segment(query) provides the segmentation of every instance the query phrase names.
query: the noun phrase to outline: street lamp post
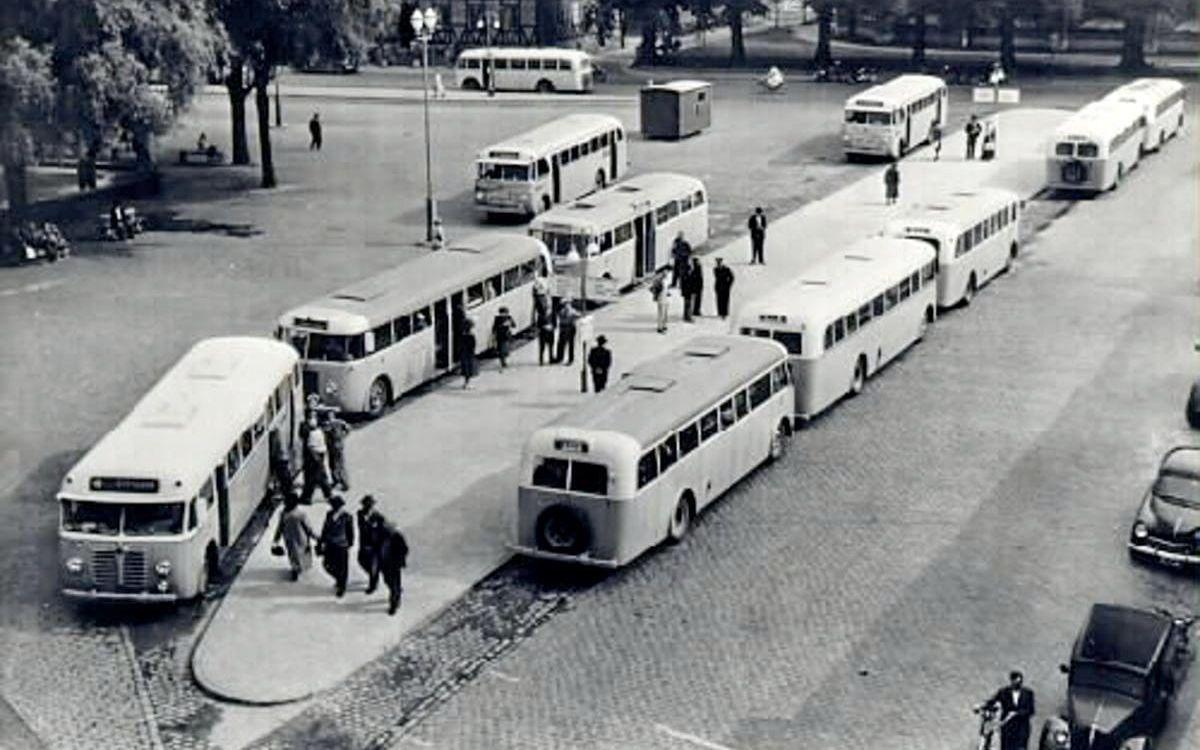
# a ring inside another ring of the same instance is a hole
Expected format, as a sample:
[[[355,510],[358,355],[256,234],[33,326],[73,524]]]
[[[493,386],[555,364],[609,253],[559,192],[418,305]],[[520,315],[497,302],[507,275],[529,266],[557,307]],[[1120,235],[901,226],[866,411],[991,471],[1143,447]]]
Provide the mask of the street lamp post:
[[[431,171],[431,155],[429,109],[429,93],[428,70],[429,59],[428,50],[430,40],[438,23],[437,11],[431,7],[422,11],[414,10],[410,19],[413,30],[422,43],[422,64],[424,108],[425,165],[426,177],[426,241],[430,243],[434,241],[433,223],[435,212]]]
[[[581,343],[581,367],[580,378],[581,392],[588,392],[587,364],[588,348],[588,340],[591,334],[590,327],[582,325],[583,317],[587,315],[588,306],[587,289],[587,274],[589,258],[599,253],[599,247],[595,240],[590,240],[582,254],[573,246],[564,258],[566,264],[578,270],[580,277],[580,288],[579,292],[581,313],[580,324],[577,329],[582,334],[586,330],[586,335],[580,335]]]
[[[477,30],[483,30],[485,37],[485,46],[488,50],[487,66],[488,64],[487,87],[488,96],[495,96],[495,67],[494,52],[491,45],[491,35],[493,27],[498,32],[500,28],[500,17],[489,17],[485,6],[482,17],[477,19],[476,26]]]

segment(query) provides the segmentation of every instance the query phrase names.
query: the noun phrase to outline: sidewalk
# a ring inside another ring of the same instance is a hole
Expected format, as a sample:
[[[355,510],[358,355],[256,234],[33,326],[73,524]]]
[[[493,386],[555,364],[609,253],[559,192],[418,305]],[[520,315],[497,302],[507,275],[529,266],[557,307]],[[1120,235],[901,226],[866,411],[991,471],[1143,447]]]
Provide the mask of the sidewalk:
[[[192,658],[194,677],[208,692],[229,699],[258,705],[300,700],[336,684],[389,649],[506,560],[515,519],[516,471],[526,435],[588,397],[579,393],[579,367],[537,366],[534,345],[516,350],[507,372],[497,372],[495,360],[486,360],[472,390],[461,390],[459,378],[450,376],[427,393],[402,403],[394,413],[354,431],[347,442],[353,491],[347,495],[352,510],[363,493],[375,494],[382,511],[402,527],[412,548],[402,609],[395,618],[386,615],[386,592],[364,597],[364,575],[354,565],[349,590],[343,599],[334,598],[332,581],[317,567],[297,583],[289,583],[285,561],[270,556],[271,534],[264,534],[201,637]],[[1027,197],[1039,191],[1044,181],[1043,138],[1068,112],[1030,109],[1002,113],[998,161],[960,161],[964,148],[962,133],[947,137],[939,163],[924,148],[902,162],[901,204],[884,206],[881,166],[863,168],[863,179],[788,216],[770,216],[765,267],[747,265],[749,244],[743,236],[709,255],[722,255],[735,271],[734,307],[787,281],[820,258],[878,230],[907,206],[951,190],[991,184],[1008,187]],[[608,336],[614,356],[614,376],[698,334],[728,330],[713,314],[711,296],[705,299],[705,317],[695,324],[682,324],[675,313],[667,336],[655,334],[653,302],[644,290],[637,290],[595,313],[595,333]],[[326,506],[318,504],[308,511],[316,529]]]
[[[445,96],[435,99],[431,88],[430,102],[471,102],[485,104],[524,103],[556,101],[582,105],[625,103],[634,101],[637,97],[633,93],[624,95],[598,93],[578,94],[549,94],[514,92],[497,92],[493,97],[482,91],[468,91],[457,88],[451,78],[444,76]],[[332,98],[372,102],[423,102],[421,83],[419,79],[406,88],[389,86],[311,85],[287,83],[280,87],[283,98]],[[225,87],[221,85],[206,85],[201,92],[209,96],[228,96]]]

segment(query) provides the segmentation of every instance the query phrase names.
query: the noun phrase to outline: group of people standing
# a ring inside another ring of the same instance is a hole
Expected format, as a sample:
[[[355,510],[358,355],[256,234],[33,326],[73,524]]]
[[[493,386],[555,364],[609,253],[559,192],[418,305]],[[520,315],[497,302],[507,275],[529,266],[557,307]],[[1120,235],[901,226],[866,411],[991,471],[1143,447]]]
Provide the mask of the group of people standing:
[[[688,322],[701,315],[702,302],[705,285],[703,265],[699,257],[693,256],[693,250],[681,231],[672,245],[672,262],[670,283],[666,278],[666,269],[660,269],[651,282],[650,291],[657,307],[657,331],[664,334],[667,330],[670,304],[673,289],[678,288],[683,300],[683,321]],[[732,269],[725,265],[723,258],[716,258],[713,270],[713,285],[717,314],[723,319],[728,316],[730,295],[735,278]],[[760,247],[756,252],[760,258],[762,254]]]

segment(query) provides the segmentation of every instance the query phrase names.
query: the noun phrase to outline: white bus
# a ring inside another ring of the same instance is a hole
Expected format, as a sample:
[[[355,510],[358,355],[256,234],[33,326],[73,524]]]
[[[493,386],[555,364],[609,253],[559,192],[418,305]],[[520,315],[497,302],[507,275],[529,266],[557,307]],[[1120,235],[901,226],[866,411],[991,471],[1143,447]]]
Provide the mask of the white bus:
[[[861,154],[898,158],[913,148],[930,140],[934,123],[944,128],[948,114],[948,89],[943,80],[937,77],[925,75],[905,74],[850,97],[845,104],[842,136],[844,151],[848,158]]]
[[[796,418],[808,421],[843,397],[860,393],[867,379],[924,335],[927,325],[935,320],[935,252],[929,244],[917,240],[879,237],[861,240],[843,251],[816,264],[796,279],[741,307],[734,322],[734,330],[744,335],[775,339],[789,351],[796,397]]]
[[[467,90],[489,89],[489,76],[494,76],[493,90],[552,92],[556,91],[579,92],[590,92],[595,84],[591,57],[586,53],[578,50],[554,48],[477,48],[464,51],[459,55],[456,65],[456,81],[458,86]]]
[[[634,368],[613,385],[529,437],[521,464],[515,552],[533,557],[613,568],[626,564],[665,539],[676,543],[685,536],[696,514],[760,464],[783,455],[790,440],[794,393],[788,380],[787,353],[779,344],[733,336],[699,336],[666,354]]]
[[[1071,116],[1055,130],[1050,139],[1047,156],[1047,187],[1052,189],[1099,192],[1116,188],[1128,172],[1138,163],[1144,138],[1145,117],[1141,106],[1129,101],[1091,102]]]
[[[356,283],[287,312],[279,318],[276,337],[291,343],[302,357],[304,393],[319,393],[325,401],[347,412],[377,417],[398,396],[451,370],[459,359],[458,333],[467,315],[475,322],[476,350],[488,349],[492,321],[500,306],[507,306],[520,331],[532,325],[532,285],[537,277],[549,274],[549,255],[540,240],[516,234],[488,233],[468,237],[446,248]]]
[[[269,489],[272,452],[291,459],[298,446],[298,430],[303,410],[296,353],[288,346],[266,338],[230,337],[206,339],[194,345],[153,387],[115,428],[101,438],[64,477],[57,495],[60,507],[59,541],[61,585],[65,596],[159,602],[200,596],[218,569],[221,553],[234,542]]]
[[[1130,102],[1141,106],[1146,123],[1142,145],[1143,152],[1156,150],[1162,147],[1167,139],[1177,134],[1183,128],[1186,96],[1186,90],[1182,83],[1174,79],[1162,78],[1142,78],[1119,87],[1106,96],[1104,101],[1115,101]]]
[[[936,253],[938,307],[944,308],[959,304],[969,305],[979,288],[996,275],[1009,269],[1019,250],[1020,197],[1012,191],[995,188],[978,188],[970,191],[954,192],[932,203],[914,207],[911,211],[889,223],[883,233],[888,236],[921,240],[931,245]]]
[[[625,173],[629,166],[625,129],[616,117],[597,114],[573,114],[562,117],[482,150],[476,158],[475,207],[489,214],[514,214],[530,216],[549,209],[552,205],[572,200],[604,187]]]
[[[573,250],[581,256],[593,242],[599,253],[588,258],[588,279],[607,278],[623,289],[671,260],[670,248],[680,232],[694,249],[708,240],[709,228],[707,193],[704,184],[697,178],[675,173],[652,173],[635,176],[607,189],[571,203],[558,206],[535,218],[530,225],[529,233],[547,245],[557,269],[562,274],[568,254]],[[571,270],[558,277],[562,283],[570,283]]]

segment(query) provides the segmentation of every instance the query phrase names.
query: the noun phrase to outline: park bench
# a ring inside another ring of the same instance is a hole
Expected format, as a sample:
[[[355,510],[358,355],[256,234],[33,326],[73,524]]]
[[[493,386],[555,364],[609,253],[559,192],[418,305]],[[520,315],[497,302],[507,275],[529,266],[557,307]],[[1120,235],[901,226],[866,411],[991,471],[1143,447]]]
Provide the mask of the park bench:
[[[225,159],[224,154],[215,146],[211,145],[204,149],[183,149],[179,150],[178,163],[182,165],[194,164],[201,165],[216,165],[223,164]]]

